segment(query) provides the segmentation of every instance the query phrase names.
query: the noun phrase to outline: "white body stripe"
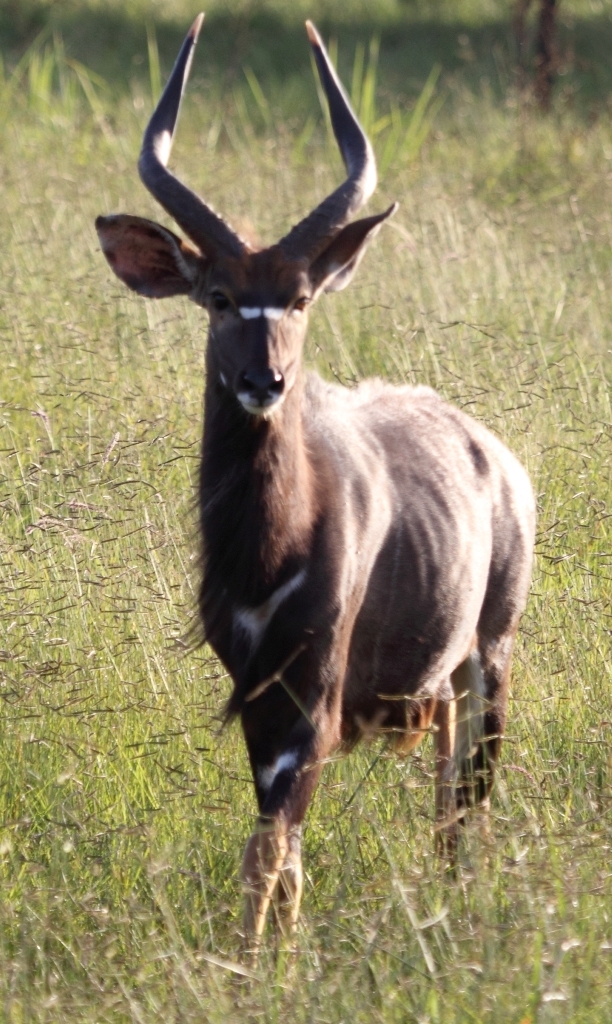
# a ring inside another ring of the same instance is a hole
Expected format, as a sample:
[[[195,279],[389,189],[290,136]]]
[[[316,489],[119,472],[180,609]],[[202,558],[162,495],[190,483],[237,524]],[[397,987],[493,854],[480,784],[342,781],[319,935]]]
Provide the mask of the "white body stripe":
[[[300,587],[306,577],[306,570],[302,569],[292,578],[280,587],[264,602],[258,607],[251,609],[245,608],[236,610],[234,614],[234,623],[245,631],[249,636],[252,649],[257,646],[270,621],[283,600]]]
[[[260,785],[266,791],[270,789],[274,781],[275,777],[283,771],[293,768],[297,763],[297,751],[287,751],[279,756],[272,766],[257,768],[257,774]]]

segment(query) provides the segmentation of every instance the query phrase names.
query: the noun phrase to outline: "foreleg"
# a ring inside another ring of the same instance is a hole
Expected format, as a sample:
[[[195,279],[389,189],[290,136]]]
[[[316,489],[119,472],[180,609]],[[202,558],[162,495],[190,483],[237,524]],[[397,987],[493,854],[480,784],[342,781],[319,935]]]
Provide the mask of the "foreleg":
[[[243,930],[246,948],[256,955],[264,929],[270,903],[274,900],[278,924],[284,937],[289,938],[297,927],[303,879],[300,843],[301,825],[321,773],[321,760],[325,755],[320,735],[311,728],[304,728],[302,723],[301,728],[287,738],[281,751],[274,758],[266,757],[251,742],[250,751],[260,806],[260,812],[256,827],[247,844],[242,864],[242,882],[245,895],[245,908]]]
[[[243,932],[247,948],[250,952],[256,952],[264,929],[267,912],[289,849],[288,837],[286,823],[281,819],[266,819],[260,815],[255,830],[249,838],[242,861],[241,878],[245,899],[245,906],[243,920]]]
[[[284,941],[290,944],[296,932],[303,886],[303,872],[301,854],[301,828],[293,828],[288,837],[288,847],[284,862],[280,871],[274,907],[277,921],[280,932]]]

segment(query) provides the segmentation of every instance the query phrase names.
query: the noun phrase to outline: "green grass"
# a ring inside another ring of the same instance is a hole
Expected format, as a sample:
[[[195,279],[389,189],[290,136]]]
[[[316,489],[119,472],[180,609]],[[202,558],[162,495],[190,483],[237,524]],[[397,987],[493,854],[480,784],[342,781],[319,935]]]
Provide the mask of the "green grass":
[[[8,4],[0,12],[0,36],[5,58],[0,90],[0,275],[0,1020],[11,1022],[283,1021],[590,1024],[612,1019],[612,812],[611,545],[612,141],[604,47],[611,34],[611,4],[565,3],[566,64],[552,113],[542,117],[516,88],[505,6],[488,2],[346,4],[341,17],[325,4],[240,4],[231,19],[221,3],[212,6],[178,138],[174,166],[235,224],[249,222],[263,239],[273,239],[332,186],[341,172],[319,109],[300,20],[312,12],[337,39],[344,78],[377,87],[369,115],[381,164],[388,157],[373,211],[398,198],[401,210],[372,247],[351,290],[322,301],[312,317],[306,361],[346,383],[370,374],[432,385],[493,428],[528,465],[539,500],[538,558],[516,656],[508,733],[496,786],[489,839],[469,828],[457,878],[447,878],[433,856],[432,756],[428,744],[410,760],[393,759],[378,742],[328,766],[308,817],[305,845],[306,887],[297,961],[288,964],[267,944],[256,980],[244,984],[234,972],[240,903],[237,867],[256,811],[239,730],[218,730],[229,683],[207,649],[189,649],[198,576],[195,495],[201,427],[205,315],[182,299],[156,304],[131,296],[109,273],[92,228],[97,213],[127,211],[164,220],[137,180],[135,161],[155,82],[155,45],[164,75],[194,9],[175,3]],[[435,64],[442,68],[419,122],[417,101]],[[378,65],[367,61],[372,37],[381,38]]]

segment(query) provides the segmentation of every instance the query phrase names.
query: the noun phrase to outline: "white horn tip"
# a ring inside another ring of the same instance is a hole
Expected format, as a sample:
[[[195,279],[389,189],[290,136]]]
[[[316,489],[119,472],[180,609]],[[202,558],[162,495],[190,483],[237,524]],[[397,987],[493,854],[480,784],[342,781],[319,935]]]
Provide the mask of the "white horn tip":
[[[305,23],[308,36],[310,43],[313,45],[321,47],[323,45],[322,40],[316,28],[313,23],[309,19]]]
[[[192,25],[189,32],[189,36],[193,39],[194,43],[196,42],[204,19],[204,13],[202,12],[197,16]]]

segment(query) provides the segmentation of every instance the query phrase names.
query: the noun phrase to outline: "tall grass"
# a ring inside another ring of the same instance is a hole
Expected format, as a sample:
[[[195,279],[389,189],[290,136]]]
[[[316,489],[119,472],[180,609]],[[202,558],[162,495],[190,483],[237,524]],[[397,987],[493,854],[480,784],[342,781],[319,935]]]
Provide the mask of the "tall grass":
[[[256,809],[239,732],[218,729],[229,682],[207,649],[188,650],[197,576],[194,500],[200,439],[205,317],[185,301],[147,302],[128,294],[110,275],[97,246],[92,220],[100,212],[124,210],[165,220],[136,180],[135,163],[144,122],[159,87],[152,29],[147,50],[153,56],[141,89],[118,97],[87,71],[97,110],[56,34],[41,38],[17,72],[3,71],[12,101],[3,107],[0,344],[0,1013],[6,1021],[215,1021],[552,1022],[608,1021],[612,980],[611,826],[610,530],[612,423],[609,397],[612,132],[604,116],[585,122],[569,107],[543,119],[512,89],[501,104],[489,90],[475,95],[447,74],[432,72],[401,110],[401,126],[373,209],[398,198],[401,210],[368,255],[351,290],[322,300],[312,319],[306,356],[324,375],[349,383],[369,374],[433,386],[492,427],[526,463],[539,503],[538,555],[530,603],[519,636],[508,728],[487,837],[468,827],[457,877],[447,876],[433,857],[432,753],[427,745],[403,762],[377,742],[327,766],[308,819],[305,841],[306,888],[297,959],[287,962],[267,943],[256,978],[245,978],[237,961],[238,865]],[[319,110],[305,108],[288,127],[256,67],[247,66],[217,107],[196,88],[186,102],[173,165],[235,223],[249,220],[265,240],[274,238],[339,180]],[[393,104],[379,87],[385,41],[350,53],[353,100],[372,127],[390,117],[375,139],[381,163],[393,129]],[[401,152],[411,125],[414,139],[436,113],[412,158]]]
[[[72,127],[81,112],[83,104],[102,130],[108,133],[108,126],[105,120],[103,94],[109,90],[104,79],[75,59],[66,56],[62,35],[56,32],[49,41],[49,31],[43,30],[28,48],[12,70],[8,72],[0,54],[0,123],[16,118],[16,112],[24,109],[37,115],[46,124],[53,122],[63,127]]]

